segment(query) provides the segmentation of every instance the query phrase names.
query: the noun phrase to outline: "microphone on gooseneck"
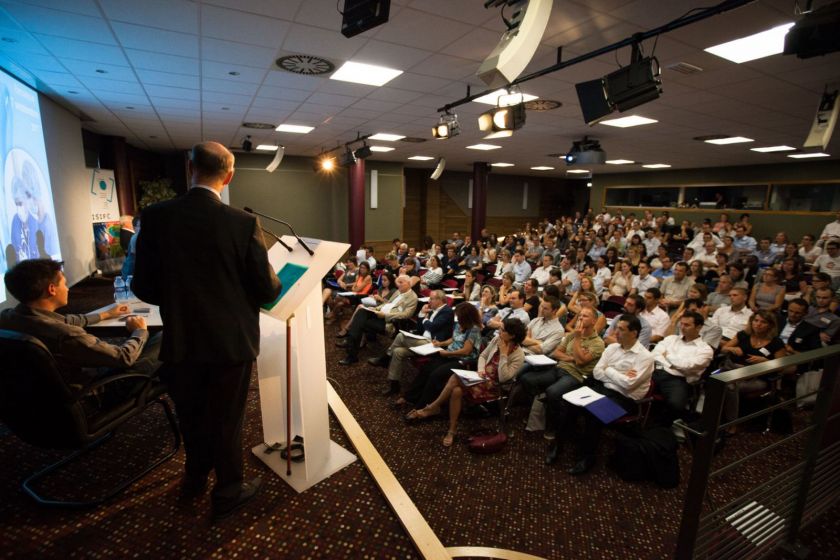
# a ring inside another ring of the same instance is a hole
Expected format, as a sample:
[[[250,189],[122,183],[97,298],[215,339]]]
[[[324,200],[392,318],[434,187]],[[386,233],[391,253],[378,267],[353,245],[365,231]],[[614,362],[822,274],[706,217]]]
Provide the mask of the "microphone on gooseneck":
[[[294,250],[286,244],[281,238],[272,231],[266,228],[259,226],[262,231],[268,234],[275,239],[275,240],[289,251],[291,252]]]
[[[284,225],[289,228],[289,229],[293,235],[301,245],[309,254],[310,256],[314,256],[314,251],[300,238],[293,228],[289,223],[274,217],[256,211],[249,207],[243,207],[244,211],[267,219]]]

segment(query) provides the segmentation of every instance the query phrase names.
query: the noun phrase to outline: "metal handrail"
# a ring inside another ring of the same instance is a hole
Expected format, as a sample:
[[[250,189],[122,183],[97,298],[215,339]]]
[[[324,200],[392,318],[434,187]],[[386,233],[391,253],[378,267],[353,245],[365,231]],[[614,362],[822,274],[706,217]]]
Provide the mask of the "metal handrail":
[[[784,541],[790,546],[795,546],[805,509],[817,459],[829,416],[829,410],[840,370],[840,360],[830,358],[840,355],[840,345],[834,345],[815,350],[748,366],[709,377],[705,384],[705,398],[700,430],[691,430],[698,435],[684,507],[675,554],[676,559],[693,559],[700,527],[704,501],[706,497],[710,478],[728,471],[745,461],[802,435],[808,435],[805,458],[797,467],[802,469],[794,504],[785,508],[791,511]],[[722,427],[736,424],[785,406],[789,406],[801,398],[791,399],[735,421],[723,424],[721,418],[725,396],[730,385],[815,361],[821,361],[825,364],[810,426],[761,450],[715,471],[712,470],[715,441]]]

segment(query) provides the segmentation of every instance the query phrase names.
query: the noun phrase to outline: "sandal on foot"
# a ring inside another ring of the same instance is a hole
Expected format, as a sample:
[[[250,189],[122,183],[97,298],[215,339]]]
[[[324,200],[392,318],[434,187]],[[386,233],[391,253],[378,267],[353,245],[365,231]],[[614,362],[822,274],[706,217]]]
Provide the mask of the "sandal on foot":
[[[455,438],[455,432],[451,431],[448,431],[445,437],[443,438],[442,443],[444,447],[450,447],[453,445]]]

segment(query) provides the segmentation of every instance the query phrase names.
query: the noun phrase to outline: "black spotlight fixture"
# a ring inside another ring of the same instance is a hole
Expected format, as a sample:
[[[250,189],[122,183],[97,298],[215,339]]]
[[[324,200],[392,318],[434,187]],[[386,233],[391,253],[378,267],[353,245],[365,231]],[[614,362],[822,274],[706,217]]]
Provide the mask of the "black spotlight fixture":
[[[442,115],[441,115],[438,123],[432,130],[432,134],[435,139],[448,139],[458,135],[460,132],[460,126],[457,115],[448,112]]]
[[[246,136],[242,143],[242,150],[246,152],[251,152],[253,148],[253,144],[251,140],[251,136],[250,135],[246,135]]]
[[[563,158],[567,165],[584,164],[603,164],[606,160],[606,154],[602,149],[598,141],[585,136],[582,140],[574,141],[570,150]]]
[[[369,157],[372,153],[370,147],[365,143],[363,143],[363,146],[355,150],[353,153],[356,159],[365,159]]]
[[[338,156],[338,165],[345,167],[353,166],[356,162],[356,157],[348,145],[345,151]]]

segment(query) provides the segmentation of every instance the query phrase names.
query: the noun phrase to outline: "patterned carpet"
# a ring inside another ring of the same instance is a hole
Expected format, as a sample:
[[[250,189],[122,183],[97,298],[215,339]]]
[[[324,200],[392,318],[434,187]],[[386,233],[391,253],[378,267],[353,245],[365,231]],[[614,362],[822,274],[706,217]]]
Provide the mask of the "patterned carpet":
[[[663,490],[650,483],[626,484],[604,466],[613,442],[606,436],[598,466],[588,475],[576,479],[564,473],[572,460],[571,449],[557,466],[543,466],[543,436],[522,430],[525,408],[514,409],[515,437],[502,453],[486,456],[470,454],[462,443],[466,433],[493,424],[493,419],[474,417],[462,420],[458,443],[449,450],[439,445],[447,425],[441,420],[408,427],[401,418],[404,411],[393,408],[380,394],[386,371],[363,362],[349,368],[336,365],[343,353],[327,340],[328,373],[338,392],[445,546],[484,546],[510,549],[550,558],[667,558],[673,554],[690,459],[686,445],[679,450],[683,481],[677,489]],[[183,466],[183,452],[105,506],[89,511],[58,511],[38,508],[19,488],[22,478],[60,455],[24,445],[0,424],[0,554],[8,558],[122,557],[191,558],[415,558],[417,552],[360,461],[299,496],[246,451],[246,476],[264,476],[264,487],[255,502],[225,521],[210,524],[208,498],[189,506],[178,503],[177,493]],[[58,477],[48,490],[66,496],[86,485],[106,484],[108,477],[143,465],[166,447],[167,429],[161,412],[154,407],[65,476]],[[792,459],[793,451],[779,452],[758,464],[748,464],[713,490],[717,501],[766,479]],[[836,506],[803,534],[803,541],[813,547],[815,558],[835,558],[840,541],[840,508]],[[107,303],[111,285],[101,280],[85,282],[71,290],[71,310],[91,309]],[[258,387],[253,382],[244,433],[247,448],[261,441]],[[727,462],[776,437],[747,434],[734,438],[718,459]],[[351,448],[335,419],[331,418],[331,437],[341,445]],[[373,355],[373,347],[363,351],[362,358]]]

